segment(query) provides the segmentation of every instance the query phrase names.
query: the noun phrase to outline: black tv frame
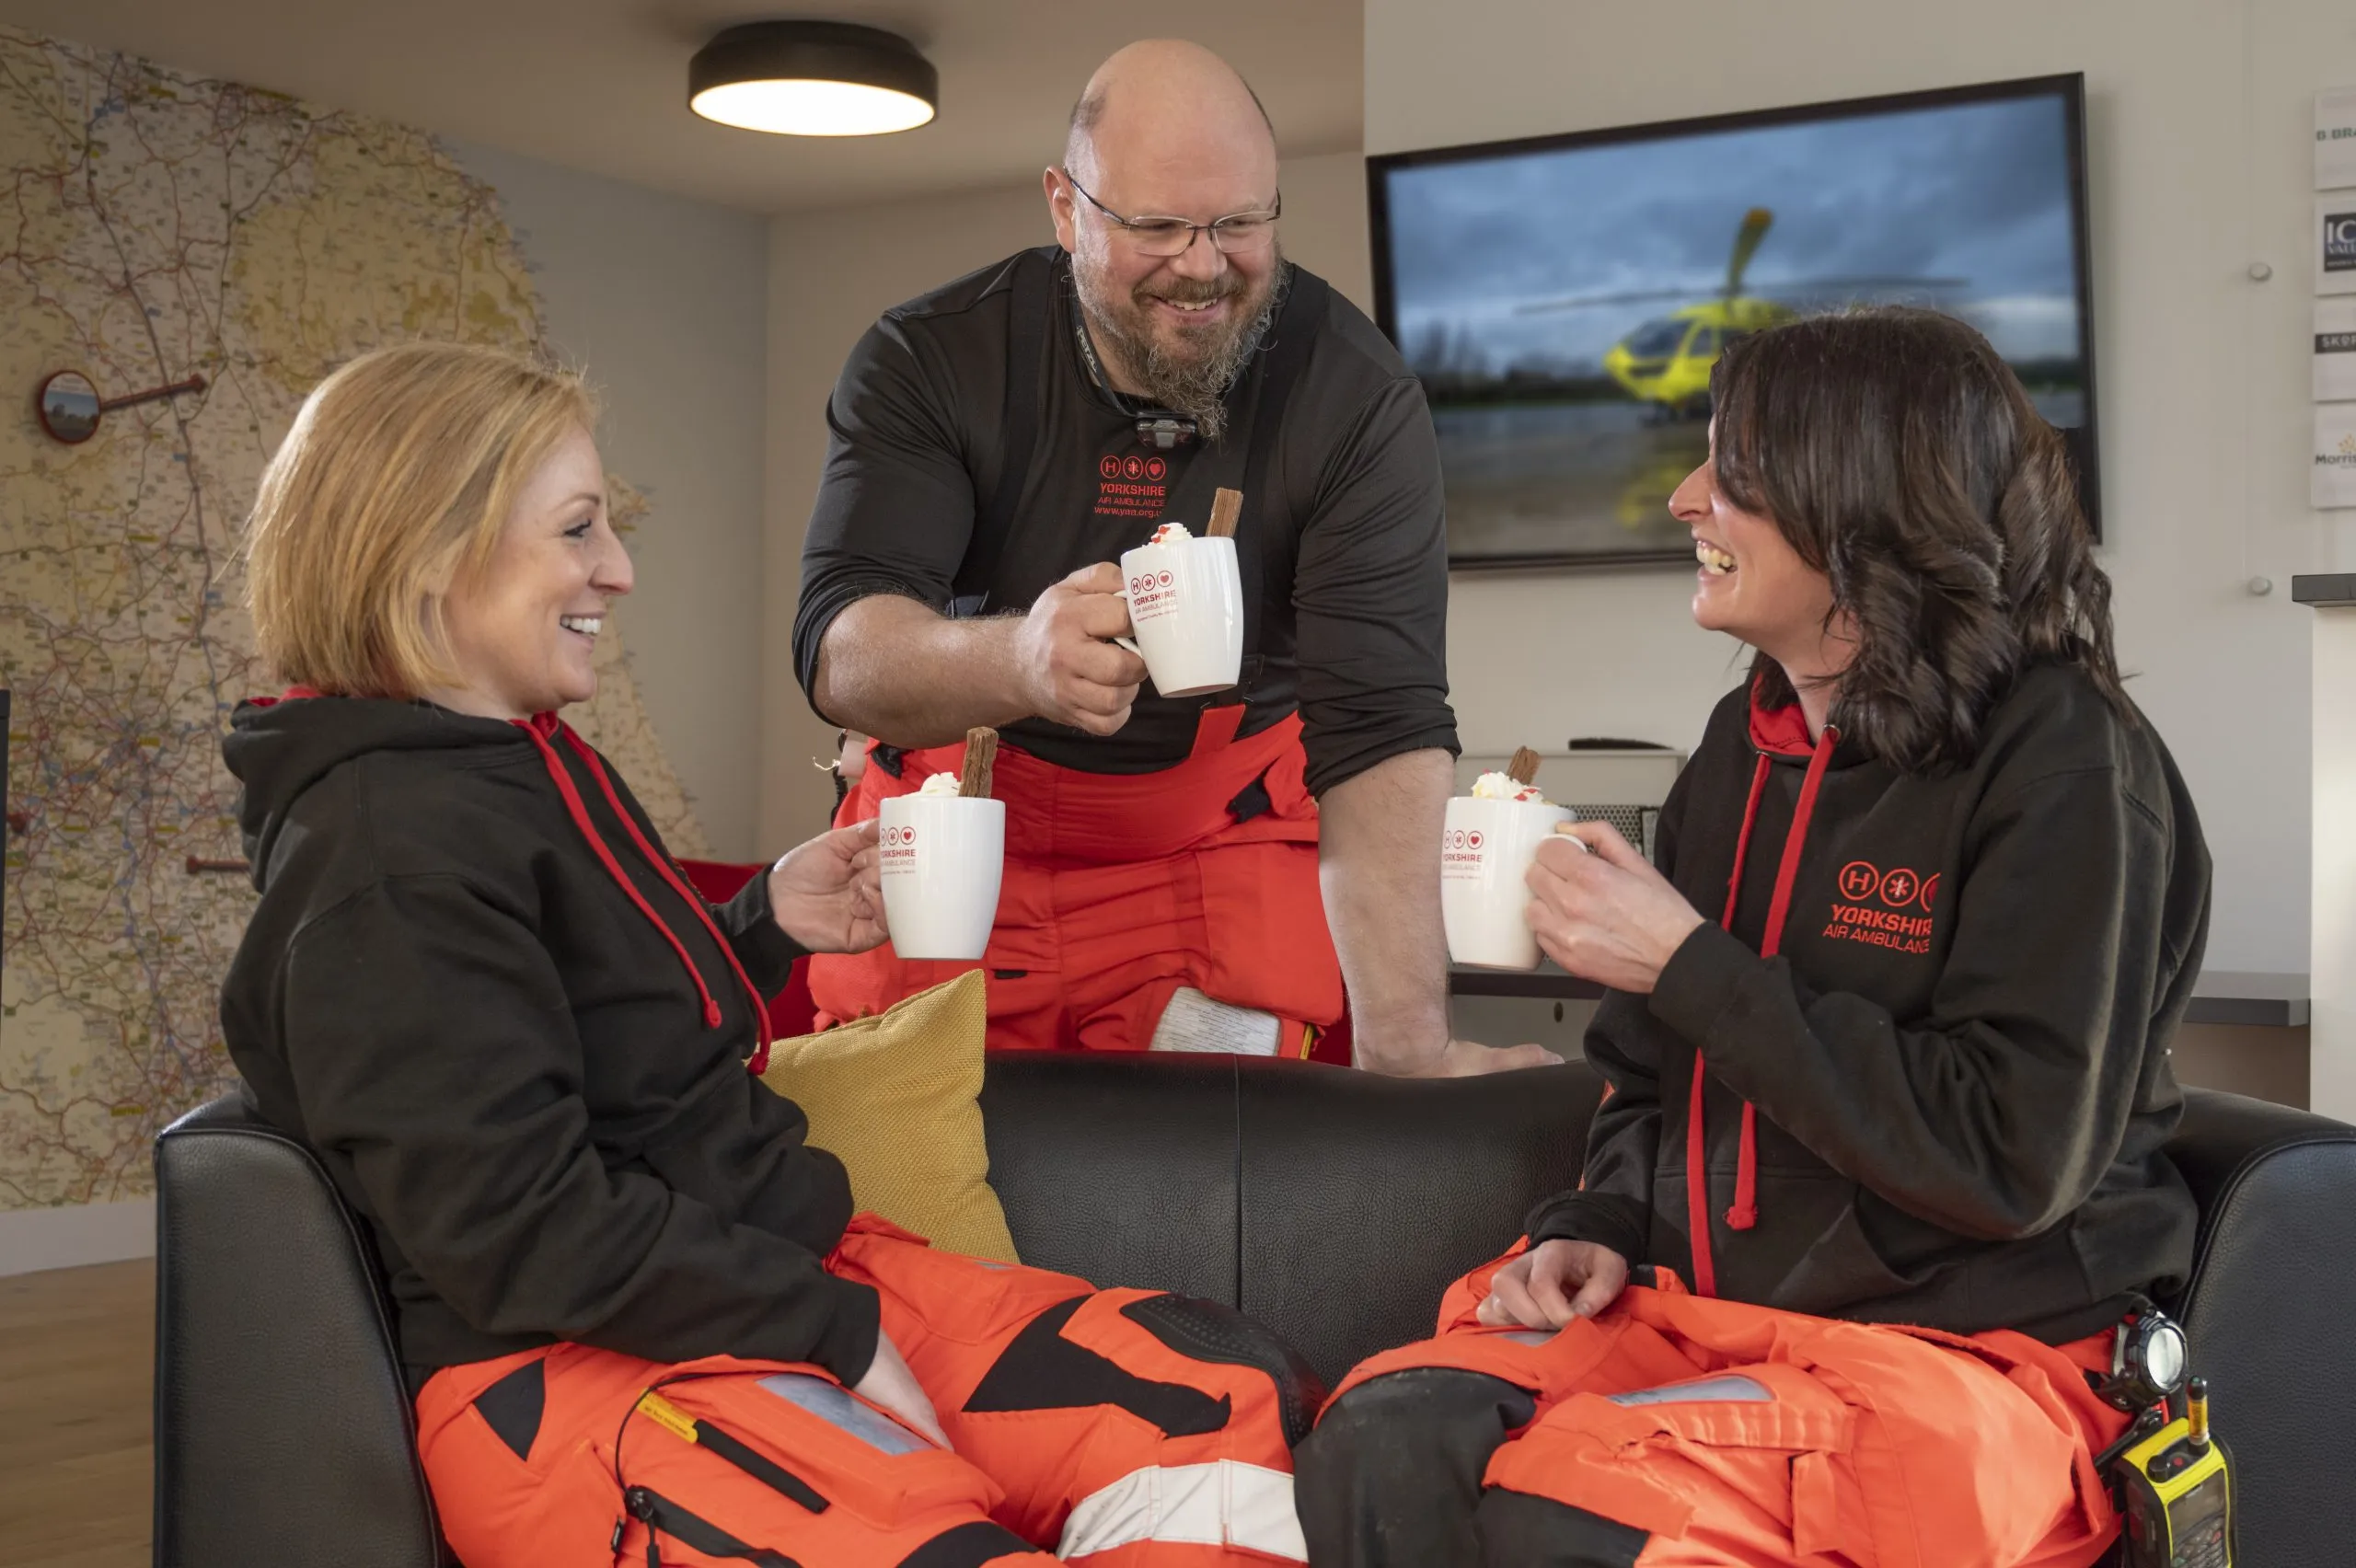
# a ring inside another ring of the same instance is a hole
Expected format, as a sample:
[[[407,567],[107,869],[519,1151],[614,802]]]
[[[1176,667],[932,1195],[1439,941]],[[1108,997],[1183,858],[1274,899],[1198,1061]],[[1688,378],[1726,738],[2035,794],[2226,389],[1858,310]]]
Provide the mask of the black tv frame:
[[[1834,121],[1897,111],[2058,95],[2062,100],[2075,252],[2075,290],[2085,375],[2085,418],[2083,426],[2062,431],[2078,483],[2080,500],[2096,542],[2103,540],[2100,502],[2099,417],[2085,133],[2085,75],[2078,72],[1707,116],[1378,155],[1367,158],[1368,204],[1376,323],[1395,346],[1399,341],[1391,253],[1387,176],[1398,169],[1794,123]],[[1690,553],[1644,550],[1621,553],[1496,555],[1467,559],[1449,554],[1450,571],[1478,571],[1540,568],[1561,571],[1692,563]]]

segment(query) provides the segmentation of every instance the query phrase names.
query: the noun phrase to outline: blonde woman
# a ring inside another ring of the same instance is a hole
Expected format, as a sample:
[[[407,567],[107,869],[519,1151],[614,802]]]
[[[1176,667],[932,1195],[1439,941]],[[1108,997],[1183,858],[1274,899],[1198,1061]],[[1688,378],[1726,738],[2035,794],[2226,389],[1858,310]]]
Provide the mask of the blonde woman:
[[[852,1207],[841,1165],[805,1143],[803,1113],[747,1075],[766,1059],[765,995],[803,951],[859,951],[884,939],[871,822],[804,843],[720,908],[693,894],[624,782],[558,715],[595,693],[594,642],[634,572],[608,519],[591,398],[577,379],[492,350],[419,343],[364,355],[314,391],[266,474],[247,541],[257,638],[289,691],[240,707],[226,744],[261,899],[223,992],[225,1035],[259,1113],[315,1149],[377,1245],[417,1404],[422,1460],[449,1540],[468,1567],[738,1561],[946,1567],[1041,1556],[1193,1563],[1300,1557],[1287,1441],[1312,1408],[1280,1343],[1222,1307],[938,1253]]]

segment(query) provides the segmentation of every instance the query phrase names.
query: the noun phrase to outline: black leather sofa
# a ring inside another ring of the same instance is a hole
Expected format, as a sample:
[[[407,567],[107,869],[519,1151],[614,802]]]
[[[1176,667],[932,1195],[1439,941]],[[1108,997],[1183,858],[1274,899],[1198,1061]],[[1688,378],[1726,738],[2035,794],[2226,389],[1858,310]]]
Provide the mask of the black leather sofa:
[[[1107,1283],[1161,1286],[1238,1305],[1291,1337],[1330,1379],[1367,1353],[1427,1333],[1441,1286],[1512,1239],[1529,1202],[1574,1180],[1598,1081],[1580,1066],[1445,1083],[1392,1081],[1328,1067],[1209,1057],[1005,1056],[992,1059],[983,1097],[996,1185],[1024,1260]],[[155,1560],[160,1568],[432,1568],[439,1546],[368,1245],[306,1151],[248,1115],[234,1095],[190,1113],[159,1137]],[[2346,1450],[2334,1440],[2356,1413],[2356,1358],[2346,1332],[2356,1299],[2356,1127],[2237,1097],[2193,1090],[2174,1154],[2200,1201],[2199,1268],[2180,1309],[2237,1464],[2241,1562],[2260,1568],[2326,1568],[2356,1555],[2356,1506]]]

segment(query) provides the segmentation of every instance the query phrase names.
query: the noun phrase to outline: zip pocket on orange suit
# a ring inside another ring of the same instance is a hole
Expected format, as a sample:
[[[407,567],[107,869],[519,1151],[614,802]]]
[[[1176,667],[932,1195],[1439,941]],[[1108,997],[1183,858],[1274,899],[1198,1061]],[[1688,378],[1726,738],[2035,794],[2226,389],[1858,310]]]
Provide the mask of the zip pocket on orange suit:
[[[1000,1489],[976,1466],[900,1424],[813,1367],[752,1363],[743,1374],[668,1380],[657,1389],[674,1411],[696,1421],[721,1439],[704,1444],[715,1502],[722,1493],[745,1498],[745,1506],[777,1509],[770,1498],[782,1496],[791,1517],[816,1531],[819,1520],[838,1508],[879,1530],[901,1530],[934,1518],[948,1524],[991,1513],[1003,1498]],[[785,1487],[736,1463],[722,1464],[730,1443],[750,1452],[756,1470],[772,1466],[797,1484]],[[629,1480],[653,1435],[630,1437],[624,1449],[624,1474]],[[824,1506],[814,1508],[798,1489],[806,1488]],[[686,1448],[675,1429],[662,1440]]]
[[[1654,1533],[1675,1538],[1703,1522],[1727,1523],[1730,1497],[1789,1496],[1792,1543],[1801,1553],[1831,1552],[1874,1562],[1871,1527],[1854,1484],[1842,1472],[1856,1438],[1856,1412],[1803,1370],[1787,1365],[1747,1366],[1613,1395],[1581,1392],[1547,1410],[1520,1437],[1499,1449],[1487,1470],[1486,1483],[1567,1502]],[[1682,1464],[1656,1462],[1662,1455],[1674,1455]],[[1749,1504],[1732,1511],[1747,1517]]]

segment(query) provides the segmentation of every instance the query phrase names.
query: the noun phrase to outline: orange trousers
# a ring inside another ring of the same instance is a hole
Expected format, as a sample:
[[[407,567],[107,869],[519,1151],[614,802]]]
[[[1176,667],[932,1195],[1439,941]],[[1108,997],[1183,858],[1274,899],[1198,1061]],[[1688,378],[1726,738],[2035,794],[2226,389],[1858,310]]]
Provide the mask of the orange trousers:
[[[1057,767],[1010,745],[998,752],[992,794],[1007,805],[1006,851],[999,908],[982,964],[989,970],[987,1044],[996,1049],[1147,1050],[1173,992],[1187,986],[1216,1000],[1272,1014],[1281,1021],[1277,1055],[1303,1056],[1344,1012],[1343,985],[1318,882],[1318,805],[1306,790],[1299,715],[1238,740],[1242,706],[1205,709],[1191,755],[1177,767],[1141,775],[1094,774]],[[819,1028],[873,1012],[977,965],[971,963],[901,960],[888,943],[863,954],[814,956],[807,971]],[[874,756],[836,815],[838,827],[875,817],[884,799],[915,791],[928,776],[962,767],[964,744],[902,753],[896,777]]]
[[[816,1367],[718,1356],[668,1366],[569,1343],[438,1371],[417,1399],[422,1458],[447,1539],[468,1568],[610,1568],[753,1562],[773,1568],[974,1568],[991,1562],[1087,1562],[1109,1568],[1299,1562],[1304,1559],[1292,1498],[1288,1444],[1304,1431],[1322,1393],[1282,1342],[1228,1308],[1156,1292],[1093,1289],[1079,1278],[942,1253],[862,1215],[827,1266],[880,1292],[883,1325],[931,1399],[954,1451],[940,1449]]]
[[[1301,1511],[1311,1557],[1322,1565],[1481,1563],[1575,1568],[2085,1568],[2116,1539],[2119,1519],[2092,1457],[2125,1428],[2129,1418],[2092,1394],[2085,1372],[2109,1370],[2109,1334],[2058,1349],[2010,1332],[1970,1335],[1836,1321],[1690,1295],[1664,1270],[1659,1288],[1631,1287],[1602,1315],[1551,1333],[1483,1329],[1473,1317],[1496,1262],[1450,1288],[1437,1339],[1375,1355],[1350,1373],[1299,1454]],[[1417,1486],[1426,1490],[1403,1533],[1382,1518]],[[1401,1441],[1428,1413],[1455,1431]],[[1464,1476],[1455,1492],[1431,1480],[1454,1462]]]

